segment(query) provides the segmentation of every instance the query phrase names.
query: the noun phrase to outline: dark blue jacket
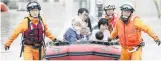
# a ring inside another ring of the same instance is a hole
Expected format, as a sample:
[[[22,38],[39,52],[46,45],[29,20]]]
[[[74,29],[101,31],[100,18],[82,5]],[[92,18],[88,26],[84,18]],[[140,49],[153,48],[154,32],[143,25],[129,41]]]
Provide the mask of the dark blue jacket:
[[[79,35],[75,32],[77,31],[75,31],[71,28],[70,28],[65,32],[64,37],[64,39],[70,43],[75,43],[76,41],[81,39],[81,35],[79,33]]]

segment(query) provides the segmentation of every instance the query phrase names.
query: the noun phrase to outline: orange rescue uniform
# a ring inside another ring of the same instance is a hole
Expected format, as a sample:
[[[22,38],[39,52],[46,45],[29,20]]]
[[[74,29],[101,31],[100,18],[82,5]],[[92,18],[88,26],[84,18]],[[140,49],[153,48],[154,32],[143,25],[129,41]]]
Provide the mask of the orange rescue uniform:
[[[24,33],[28,28],[28,20],[26,17],[23,21],[22,19],[22,22],[16,27],[8,41],[4,44],[7,46],[10,46],[13,41],[17,38],[20,33]],[[32,46],[28,45],[24,45],[24,59],[27,60],[38,60],[39,58],[38,59],[39,55],[39,50],[37,49],[32,48]],[[55,36],[53,36],[49,30],[47,25],[43,17],[42,20],[45,31],[44,33],[45,35],[46,36],[52,40],[56,39],[55,38]],[[28,16],[32,23],[36,25],[39,23],[39,19],[37,18],[35,18]],[[43,53],[42,54],[43,56]]]
[[[133,14],[132,15],[128,21],[128,24],[124,24],[122,20],[120,19],[116,21],[116,24],[114,29],[111,34],[110,39],[113,39],[117,36],[119,36],[119,41],[122,47],[121,58],[123,60],[132,60],[130,59],[135,60],[141,60],[141,57],[142,47],[140,48],[136,51],[132,53],[128,52],[128,50],[132,50],[134,46],[135,47],[138,46],[142,41],[141,35],[141,31],[144,31],[146,33],[155,40],[158,40],[158,36],[154,33],[152,31],[149,26],[145,25],[140,19],[139,17]]]

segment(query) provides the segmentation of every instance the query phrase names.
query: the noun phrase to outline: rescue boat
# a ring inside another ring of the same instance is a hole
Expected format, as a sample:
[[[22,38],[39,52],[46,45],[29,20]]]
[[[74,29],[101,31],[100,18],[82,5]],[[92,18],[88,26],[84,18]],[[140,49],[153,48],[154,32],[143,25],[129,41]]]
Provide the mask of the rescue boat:
[[[119,44],[118,42],[107,42],[95,41],[91,41],[89,42],[82,42],[70,44],[67,42],[55,42],[57,43],[51,42],[47,43],[46,46],[47,46],[46,49],[44,58],[48,60],[118,60],[120,59],[120,55],[121,51],[119,47],[116,47],[120,45]]]

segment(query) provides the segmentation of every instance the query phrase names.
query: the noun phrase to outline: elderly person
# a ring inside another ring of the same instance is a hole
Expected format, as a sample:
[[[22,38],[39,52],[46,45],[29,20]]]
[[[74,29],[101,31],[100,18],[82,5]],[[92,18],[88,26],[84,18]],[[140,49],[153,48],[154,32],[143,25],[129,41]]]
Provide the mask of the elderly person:
[[[68,28],[64,35],[64,40],[69,42],[70,44],[73,43],[80,41],[81,37],[82,38],[80,33],[81,29],[82,24],[81,26],[82,22],[82,20],[80,18],[76,17],[71,21],[73,21],[72,24],[72,26]]]

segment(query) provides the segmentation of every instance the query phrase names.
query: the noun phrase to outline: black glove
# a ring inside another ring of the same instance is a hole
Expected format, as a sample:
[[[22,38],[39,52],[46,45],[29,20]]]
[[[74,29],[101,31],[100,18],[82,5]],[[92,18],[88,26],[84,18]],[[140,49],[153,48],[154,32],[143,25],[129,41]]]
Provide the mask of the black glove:
[[[108,42],[111,42],[111,40],[112,39],[108,38]]]
[[[53,41],[54,42],[62,42],[62,41],[55,38]]]
[[[57,42],[57,41],[56,37],[53,41],[52,39],[53,42]]]
[[[9,50],[10,46],[6,46],[5,44],[5,49],[6,51]]]
[[[158,46],[161,44],[161,41],[159,39],[155,41]]]

